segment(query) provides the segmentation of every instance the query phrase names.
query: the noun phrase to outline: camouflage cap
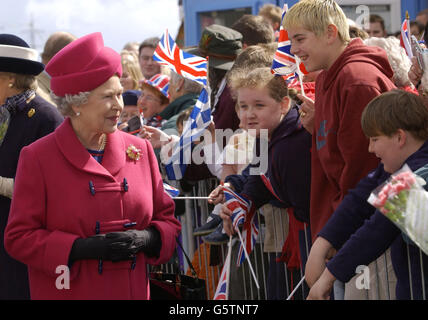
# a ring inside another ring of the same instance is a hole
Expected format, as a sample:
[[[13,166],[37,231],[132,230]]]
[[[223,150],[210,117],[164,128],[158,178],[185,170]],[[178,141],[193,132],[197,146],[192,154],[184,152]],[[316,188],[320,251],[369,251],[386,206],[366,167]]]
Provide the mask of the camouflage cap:
[[[241,33],[230,28],[220,25],[214,24],[207,27],[202,31],[202,35],[199,44],[196,54],[209,57],[209,66],[211,67],[225,70],[229,70],[232,66],[234,61],[242,48],[242,39],[243,37]]]

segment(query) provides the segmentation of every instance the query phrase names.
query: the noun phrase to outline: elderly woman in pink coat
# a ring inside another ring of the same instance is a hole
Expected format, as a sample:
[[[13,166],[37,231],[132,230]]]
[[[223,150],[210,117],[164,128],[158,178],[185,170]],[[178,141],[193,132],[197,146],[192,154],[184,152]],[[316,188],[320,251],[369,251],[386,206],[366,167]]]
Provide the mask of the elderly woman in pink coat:
[[[176,238],[180,230],[180,224],[174,217],[174,202],[164,191],[156,159],[151,146],[147,141],[117,130],[117,125],[123,106],[120,78],[122,72],[120,55],[105,46],[100,32],[82,37],[67,46],[48,63],[46,70],[51,76],[51,88],[56,97],[58,108],[68,118],[53,133],[24,148],[20,155],[11,210],[5,233],[5,248],[11,256],[28,265],[31,299],[150,299],[150,294],[147,270],[147,264],[160,264],[169,260],[175,249]]]

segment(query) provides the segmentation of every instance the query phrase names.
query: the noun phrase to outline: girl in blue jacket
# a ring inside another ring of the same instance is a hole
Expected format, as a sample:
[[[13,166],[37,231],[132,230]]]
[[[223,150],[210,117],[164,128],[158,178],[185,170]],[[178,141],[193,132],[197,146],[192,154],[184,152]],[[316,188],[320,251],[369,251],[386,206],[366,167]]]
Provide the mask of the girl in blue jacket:
[[[289,269],[300,269],[304,263],[307,250],[310,246],[310,234],[309,227],[304,231],[304,223],[309,224],[310,181],[311,157],[310,153],[311,145],[311,136],[301,125],[297,108],[291,107],[287,86],[283,78],[272,75],[270,68],[256,68],[252,70],[244,69],[234,73],[230,80],[232,89],[237,99],[237,106],[240,120],[246,125],[250,134],[253,132],[257,138],[255,144],[256,148],[252,163],[248,169],[248,175],[241,176],[235,175],[229,176],[224,180],[239,193],[252,201],[256,209],[269,202],[276,201],[276,206],[286,208],[289,214],[289,234],[283,250],[283,260]],[[233,234],[230,217],[231,213],[224,205],[221,212],[225,231],[229,234]],[[218,202],[217,198],[221,198],[220,187],[210,193],[214,203]],[[265,174],[263,180],[260,174]],[[305,232],[307,236],[305,242]]]

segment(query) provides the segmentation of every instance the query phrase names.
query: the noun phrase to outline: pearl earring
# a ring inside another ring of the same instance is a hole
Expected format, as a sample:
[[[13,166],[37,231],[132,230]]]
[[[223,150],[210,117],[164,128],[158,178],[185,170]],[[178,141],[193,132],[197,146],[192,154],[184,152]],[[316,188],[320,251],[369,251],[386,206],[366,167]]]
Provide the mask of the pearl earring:
[[[15,85],[13,83],[9,83],[8,86],[10,88],[11,88]]]
[[[80,116],[80,112],[78,112],[77,111],[76,116]]]

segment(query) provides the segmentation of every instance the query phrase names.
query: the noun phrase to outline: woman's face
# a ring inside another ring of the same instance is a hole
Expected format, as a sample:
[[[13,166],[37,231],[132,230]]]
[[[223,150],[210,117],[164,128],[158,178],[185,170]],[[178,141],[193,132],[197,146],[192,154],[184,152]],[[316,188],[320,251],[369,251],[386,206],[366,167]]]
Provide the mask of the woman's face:
[[[122,95],[123,89],[120,83],[119,76],[113,76],[103,84],[97,88],[93,90],[89,96],[87,103],[79,106],[73,106],[73,110],[75,113],[80,112],[79,116],[74,118],[80,122],[82,129],[95,133],[111,133],[116,130],[120,115],[123,109],[123,100]]]
[[[123,110],[120,116],[120,122],[122,123],[126,122],[130,119],[134,117],[139,115],[139,111],[137,106],[131,105],[126,105],[128,106],[124,106]]]
[[[128,68],[123,68],[122,78],[121,76],[120,81],[124,91],[130,90],[134,90],[134,82],[130,74],[127,69]]]
[[[8,75],[4,73],[0,72],[0,105],[3,105],[6,101],[6,100],[11,94],[10,90],[9,85],[11,82],[11,76]]]
[[[267,88],[259,89],[261,88],[241,88],[237,90],[238,115],[241,121],[241,125],[248,130],[255,130],[257,136],[259,136],[262,129],[267,129],[269,139],[274,130],[279,124],[281,120],[281,116],[287,113],[289,106],[289,101],[286,97],[281,103],[271,97]]]
[[[138,100],[137,104],[140,109],[141,109],[143,113],[143,118],[148,119],[155,115],[159,113],[164,109],[165,105],[162,105],[162,103],[160,97],[155,93],[155,89],[150,89],[146,87],[143,87],[143,90],[141,95]]]

